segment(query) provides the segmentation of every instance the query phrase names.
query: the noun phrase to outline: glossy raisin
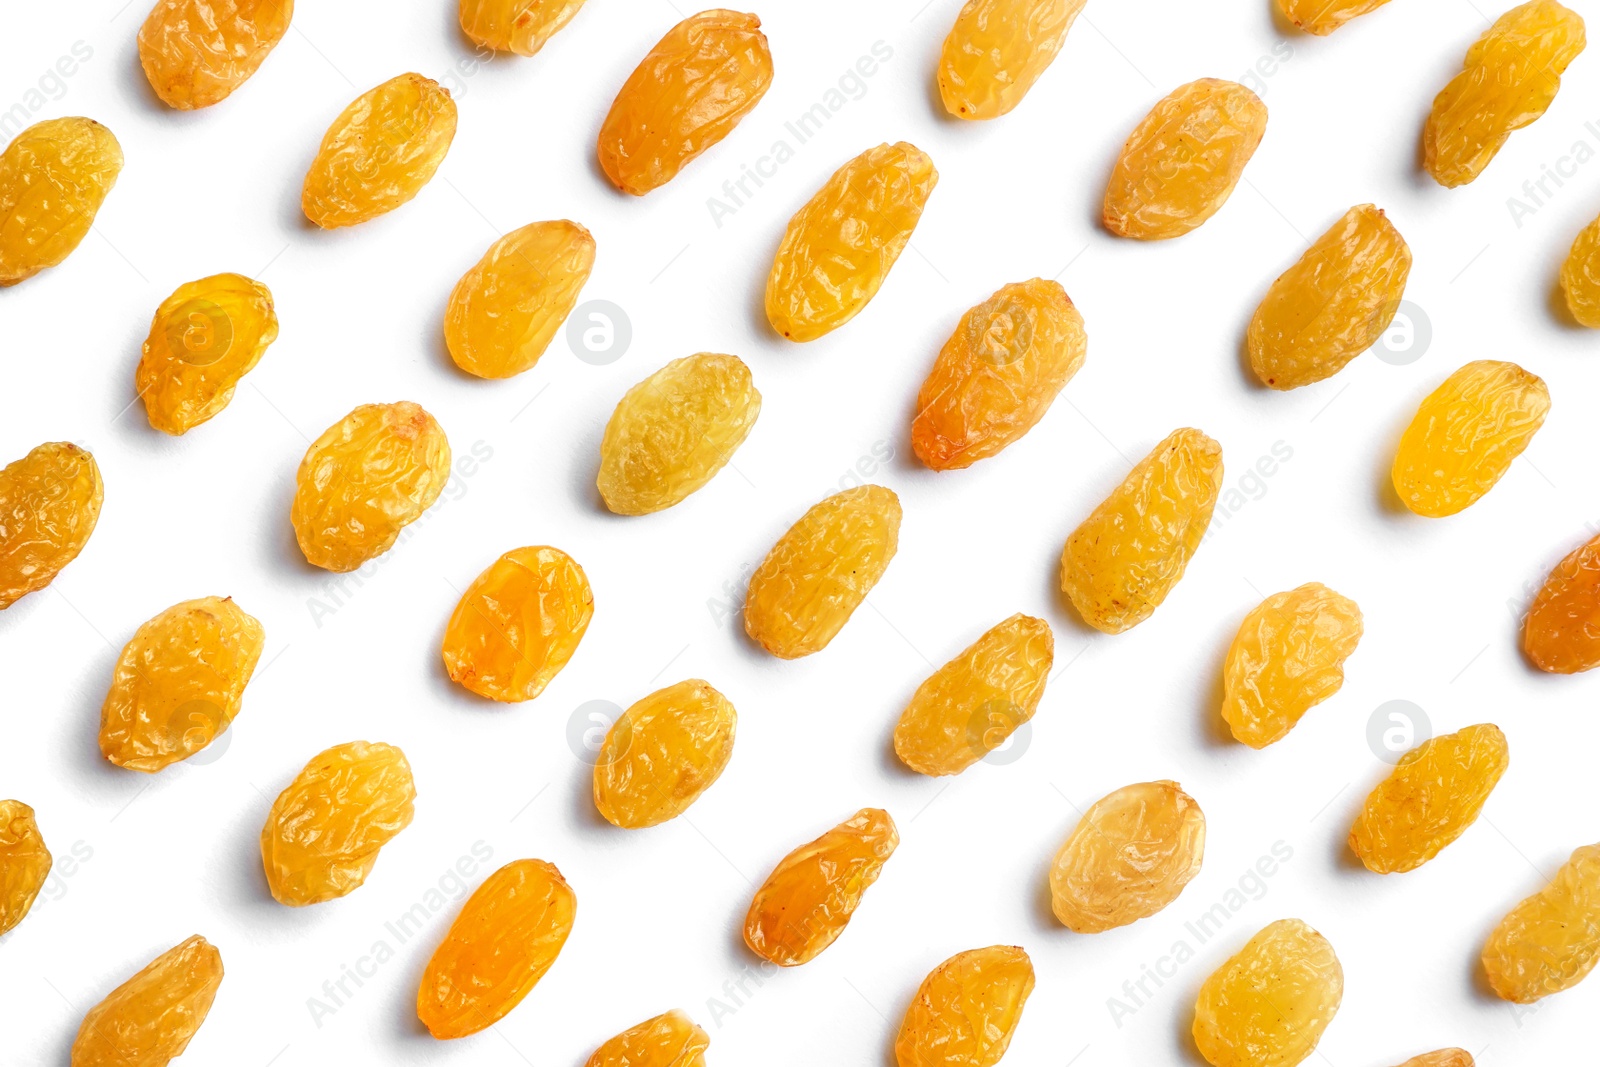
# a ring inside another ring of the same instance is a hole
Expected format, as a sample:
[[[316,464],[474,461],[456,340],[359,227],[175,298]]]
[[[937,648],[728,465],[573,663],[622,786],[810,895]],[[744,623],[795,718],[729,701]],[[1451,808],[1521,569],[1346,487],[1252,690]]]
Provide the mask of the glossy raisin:
[[[1596,218],[1579,232],[1572,245],[1560,271],[1559,280],[1567,307],[1575,320],[1581,325],[1590,328],[1600,328],[1600,218]]]
[[[97,464],[89,452],[72,443],[46,443],[0,470],[0,611],[10,606],[23,596],[45,587],[82,551],[97,525],[103,498],[103,485]]]
[[[905,1014],[895,1042],[897,1067],[992,1067],[1004,1056],[1035,983],[1034,969],[1026,952],[1018,946],[992,946],[958,953],[940,964],[924,979]]]
[[[0,936],[12,930],[27,915],[50,873],[53,861],[36,822],[34,810],[27,804],[14,800],[0,801]]]
[[[551,37],[567,25],[582,7],[585,0],[459,0],[459,19],[464,34],[477,45],[497,51],[509,51],[522,56],[534,56]]]
[[[288,30],[293,13],[293,0],[158,0],[138,33],[138,53],[143,70],[157,96],[170,107],[186,110],[208,107],[225,99],[255,73]]]
[[[710,1043],[709,1036],[682,1011],[674,1009],[623,1031],[600,1046],[587,1061],[586,1067],[704,1067],[704,1054]]]
[[[1224,668],[1224,692],[1221,713],[1236,740],[1258,750],[1283,738],[1310,709],[1335,694],[1344,682],[1343,662],[1353,653],[1363,633],[1363,620],[1357,603],[1318,583],[1309,583],[1268,597],[1246,616],[1227,653]]]
[[[1501,920],[1488,939],[1480,956],[1492,989],[1500,998],[1517,1003],[1529,1003],[1570,988],[1587,976],[1600,958],[1600,844],[1579,847],[1544,888],[1519,903]]]
[[[123,153],[117,140],[105,126],[85,117],[48,119],[22,130],[0,156],[0,287],[12,286],[66,260],[87,234],[123,167]]]
[[[1201,1055],[1214,1067],[1291,1067],[1310,1056],[1340,1006],[1344,984],[1342,968],[1329,941],[1299,919],[1282,919],[1260,930],[1243,948],[1206,979],[1197,998],[1192,1033]]]
[[[136,371],[136,387],[153,428],[178,436],[217,415],[231,402],[240,379],[255,367],[279,333],[271,291],[264,285],[238,274],[222,273],[182,285],[157,308]]]
[[[1373,11],[1384,5],[1388,0],[1310,0],[1278,0],[1279,6],[1286,18],[1302,31],[1319,36],[1330,34],[1350,20]]]
[[[1539,669],[1554,673],[1570,674],[1589,670],[1600,664],[1600,535],[1574,550],[1554,568],[1529,608],[1525,618],[1523,644],[1526,655]]]
[[[967,0],[942,46],[937,80],[943,105],[950,115],[966,119],[990,119],[1006,114],[1017,106],[1056,57],[1086,0]]]
[[[163,1067],[182,1054],[207,1017],[224,975],[220,952],[197,934],[162,954],[112,992],[85,1015],[70,1052],[70,1067]]]
[[[1457,1048],[1448,1048],[1422,1054],[1408,1059],[1399,1067],[1474,1067],[1474,1058],[1464,1050]]]
[[[1122,926],[1155,914],[1171,904],[1200,870],[1204,854],[1205,820],[1199,805],[1174,782],[1165,780],[1126,786],[1103,797],[1087,811],[1057,853],[1048,874],[1052,909],[1059,922],[1078,933],[1096,933]]]
[[[594,798],[597,809],[612,825],[632,829],[656,825],[680,815],[717,781],[731,758],[737,722],[736,710],[728,699],[703,680],[691,679],[656,691],[631,706],[608,730],[596,759],[594,774]]]

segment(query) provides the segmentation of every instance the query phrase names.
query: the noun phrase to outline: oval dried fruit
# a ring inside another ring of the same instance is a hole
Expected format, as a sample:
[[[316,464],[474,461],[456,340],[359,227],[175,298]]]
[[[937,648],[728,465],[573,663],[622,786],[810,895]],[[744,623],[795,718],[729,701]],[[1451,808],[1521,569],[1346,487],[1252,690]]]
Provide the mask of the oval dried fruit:
[[[633,829],[654,826],[680,815],[717,781],[731,758],[737,723],[736,709],[726,697],[701,679],[690,679],[654,692],[632,705],[608,729],[595,762],[593,788],[596,807],[604,818],[617,827]]]
[[[940,964],[923,980],[904,1017],[894,1045],[898,1067],[993,1067],[1005,1054],[1035,983],[1034,969],[1026,952],[1018,946],[992,946],[958,953]]]
[[[1524,625],[1523,648],[1528,657],[1541,671],[1568,674],[1590,670],[1600,664],[1600,535],[1574,550],[1554,568],[1527,611]]]
[[[255,367],[279,333],[271,291],[264,285],[238,274],[223,273],[181,285],[156,309],[136,372],[135,383],[153,429],[178,436],[218,415],[231,401],[241,378]]]
[[[21,131],[0,156],[0,287],[12,286],[64,261],[86,236],[120,173],[124,162],[121,147],[108,128],[88,118],[68,117],[42,121]]]
[[[1086,0],[967,0],[943,44],[938,71],[938,84],[943,105],[950,115],[966,119],[990,119],[1004,115],[1016,107],[1057,56]]]
[[[417,1015],[436,1039],[454,1039],[474,1034],[498,1022],[525,998],[557,959],[571,931],[577,906],[574,892],[554,865],[533,858],[510,862],[488,877],[467,900],[424,970],[417,996]]]
[[[1464,1050],[1456,1048],[1438,1050],[1413,1057],[1404,1062],[1400,1067],[1474,1067],[1474,1058]]]
[[[1567,307],[1575,320],[1584,327],[1600,329],[1600,218],[1596,218],[1577,235],[1561,268],[1559,279]]]
[[[463,33],[478,46],[498,51],[509,51],[522,56],[534,56],[549,39],[567,25],[583,5],[584,0],[459,0],[459,18]]]
[[[1319,36],[1330,34],[1350,20],[1369,13],[1386,4],[1388,0],[1311,0],[1278,0],[1279,6],[1286,18],[1302,31]]]
[[[207,1017],[224,975],[220,952],[197,934],[162,954],[114,990],[84,1016],[70,1054],[71,1067],[163,1067],[182,1054]]]
[[[796,342],[812,341],[847,323],[875,296],[912,235],[939,177],[931,159],[914,145],[902,142],[870,149],[842,166],[804,207],[791,218],[773,261],[766,288],[765,307],[769,323],[783,337]]]
[[[225,99],[253,75],[288,31],[293,13],[293,0],[158,0],[138,33],[138,54],[145,74],[156,95],[170,107],[185,110],[209,107]]]
[[[34,810],[27,804],[14,800],[0,801],[0,937],[10,931],[27,915],[50,873],[53,861],[36,822]]]
[[[682,1011],[674,1009],[628,1029],[607,1041],[594,1052],[586,1063],[586,1067],[704,1067],[704,1053],[710,1043],[709,1036]]]
[[[103,485],[99,469],[91,453],[74,444],[61,442],[41,444],[24,457],[0,469],[0,610],[7,608],[25,595],[45,587],[82,551],[96,527],[103,499]]]
[[[1197,998],[1192,1033],[1201,1055],[1214,1067],[1293,1067],[1311,1054],[1340,1006],[1344,984],[1342,968],[1329,941],[1299,919],[1282,919],[1260,930],[1243,948],[1208,977]]]
[[[1501,920],[1488,939],[1480,956],[1491,988],[1500,998],[1517,1003],[1532,1003],[1548,995],[1569,989],[1588,975],[1600,958],[1600,844],[1579,847],[1545,887],[1522,901]]]
[[[1221,713],[1236,740],[1258,750],[1283,738],[1310,709],[1335,694],[1344,682],[1343,662],[1353,653],[1363,634],[1363,620],[1358,604],[1315,581],[1268,597],[1246,616],[1227,653],[1224,668],[1224,693]]]

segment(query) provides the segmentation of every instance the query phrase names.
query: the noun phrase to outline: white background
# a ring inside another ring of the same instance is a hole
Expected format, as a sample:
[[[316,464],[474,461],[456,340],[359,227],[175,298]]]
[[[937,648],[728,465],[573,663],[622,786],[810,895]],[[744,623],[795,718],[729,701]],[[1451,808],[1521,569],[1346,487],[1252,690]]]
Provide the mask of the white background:
[[[933,65],[961,0],[827,0],[758,4],[776,61],[774,88],[729,139],[643,201],[616,194],[595,169],[593,137],[618,85],[683,10],[668,0],[595,0],[535,58],[474,62],[450,3],[302,2],[289,35],[256,76],[224,104],[193,115],[165,110],[148,90],[134,52],[142,2],[7,3],[0,18],[0,107],[100,119],[121,139],[127,166],[89,237],[66,263],[0,295],[0,459],[55,439],[92,447],[105,474],[105,510],[89,548],[54,584],[0,615],[0,794],[33,804],[58,868],[35,911],[0,946],[0,1064],[62,1063],[84,1011],[157,953],[197,931],[221,947],[228,978],[185,1063],[578,1065],[606,1037],[668,1007],[683,1007],[711,1032],[714,1064],[881,1064],[922,975],[955,951],[998,942],[1025,945],[1039,974],[1007,1065],[1197,1063],[1187,1032],[1198,984],[1264,923],[1297,915],[1329,936],[1346,969],[1346,998],[1318,1053],[1332,1067],[1386,1065],[1446,1044],[1468,1047],[1486,1066],[1560,1062],[1590,1044],[1600,979],[1520,1013],[1483,990],[1476,954],[1497,919],[1600,831],[1593,781],[1600,677],[1541,677],[1518,654],[1520,604],[1600,514],[1593,456],[1596,337],[1565,322],[1551,293],[1571,237],[1600,210],[1600,163],[1586,162],[1517,226],[1506,201],[1581,143],[1600,149],[1600,56],[1580,56],[1547,117],[1517,135],[1473,186],[1445,191],[1418,171],[1418,135],[1430,102],[1495,11],[1464,0],[1400,0],[1322,40],[1292,33],[1267,1],[1090,3],[1054,66],[1014,114],[979,126],[943,118]],[[1087,319],[1089,360],[1028,438],[969,471],[933,475],[911,457],[906,431],[916,388],[962,312],[1007,281],[1058,276]],[[1352,203],[1384,206],[1416,254],[1408,295],[1432,340],[1286,395],[1259,389],[1239,359],[1243,329],[1264,288]],[[764,278],[784,222],[837,166],[871,144],[905,138],[931,153],[942,177],[911,246],[870,308],[842,330],[804,347],[779,341],[760,313]],[[1223,442],[1232,491],[1182,584],[1148,623],[1115,638],[1086,630],[1054,589],[1061,541],[1160,437],[1188,424]],[[229,594],[266,624],[267,652],[224,749],[150,778],[106,765],[95,746],[98,711],[116,654],[140,623],[178,599]],[[360,402],[421,401],[468,464],[425,523],[345,593],[299,557],[287,518],[294,474],[308,441]],[[600,251],[586,295],[626,309],[634,340],[616,363],[588,365],[559,337],[536,368],[508,382],[457,373],[439,339],[448,290],[500,231],[561,216],[591,227]],[[576,929],[551,973],[495,1031],[440,1045],[415,1022],[419,971],[459,905],[443,901],[420,935],[401,945],[384,926],[440,888],[456,898],[500,864],[527,855],[558,863],[580,899]],[[625,388],[670,359],[702,350],[736,352],[752,366],[764,411],[733,465],[682,506],[644,519],[609,516],[592,488],[602,425]],[[1264,142],[1227,207],[1195,234],[1157,245],[1114,240],[1096,226],[1107,169],[1134,122],[1182,81],[1250,72],[1272,115]],[[859,468],[903,498],[901,550],[867,603],[825,653],[787,664],[755,651],[732,615],[748,569],[803,510]],[[322,748],[359,737],[403,746],[419,783],[416,816],[354,895],[302,911],[270,900],[256,840],[271,798]],[[1421,871],[1381,878],[1354,864],[1343,841],[1360,800],[1387,770],[1367,744],[1369,718],[1388,700],[1414,701],[1439,731],[1492,720],[1509,734],[1512,765],[1475,827]],[[1204,870],[1169,910],[1126,929],[1078,937],[1050,918],[1043,873],[1082,808],[1122,784],[1168,777],[1180,780],[1209,816]],[[595,619],[571,665],[530,705],[491,706],[447,682],[437,646],[458,591],[505,549],[546,542],[572,552],[594,583]],[[938,781],[907,774],[888,752],[893,721],[920,680],[1013,611],[1044,615],[1056,631],[1058,666],[1020,758]],[[729,771],[682,819],[646,832],[620,832],[596,818],[580,738],[590,700],[626,706],[657,687],[698,675],[728,693],[742,715]],[[1486,500],[1447,521],[1401,513],[1385,484],[1395,442],[1422,397],[1453,369],[1475,358],[1513,359],[1547,379],[1554,401],[1548,425]],[[354,230],[320,233],[299,215],[300,180],[328,123],[356,94],[408,69],[447,81],[460,103],[460,133],[434,183],[402,210]],[[1358,600],[1367,625],[1343,690],[1268,751],[1245,750],[1219,730],[1219,662],[1241,618],[1263,596],[1316,579]],[[151,431],[131,382],[151,312],[179,283],[226,269],[260,278],[275,292],[282,334],[221,416],[179,440]],[[868,804],[890,809],[904,840],[841,940],[812,964],[756,982],[739,931],[752,888],[788,850]],[[893,54],[800,146],[783,125],[819,102],[879,41]],[[782,138],[796,153],[719,228],[706,202]],[[1217,936],[1201,944],[1184,928],[1242,883],[1248,891]],[[1157,965],[1171,974],[1117,1020],[1107,1001]],[[79,41],[93,53],[68,79],[46,76]],[[323,990],[349,968],[370,974],[335,1005]],[[1262,880],[1249,874],[1276,845],[1293,856]],[[1161,963],[1183,939],[1194,958]]]

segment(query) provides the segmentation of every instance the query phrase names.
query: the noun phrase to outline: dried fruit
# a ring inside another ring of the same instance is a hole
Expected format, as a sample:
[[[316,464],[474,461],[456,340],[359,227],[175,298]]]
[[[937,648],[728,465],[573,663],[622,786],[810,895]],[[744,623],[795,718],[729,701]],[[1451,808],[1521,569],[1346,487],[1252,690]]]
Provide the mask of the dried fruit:
[[[1513,363],[1480,359],[1459,368],[1425,399],[1401,439],[1392,470],[1393,485],[1402,502],[1415,513],[1433,518],[1453,515],[1472,505],[1494,487],[1542,426],[1551,402],[1544,381]]]
[[[272,897],[284,905],[299,907],[341,897],[361,887],[377,861],[379,850],[412,822],[415,789],[409,764],[401,750],[386,744],[354,741],[327,749],[312,759],[272,805],[260,838],[263,862]]]
[[[0,801],[0,936],[9,932],[26,916],[47,879],[52,866],[52,858],[36,823],[34,810],[27,804],[14,800]]]
[[[527,996],[556,960],[571,931],[576,911],[576,896],[555,865],[534,858],[511,861],[491,875],[471,894],[427,965],[418,990],[417,1015],[436,1039],[453,1039],[477,1033],[503,1018]]]
[[[683,167],[726,137],[765,94],[773,79],[772,57],[758,16],[715,8],[693,15],[673,27],[640,63],[620,89],[602,125],[597,146],[600,168],[618,189],[639,197],[671,181]]]
[[[1016,107],[1056,57],[1086,0],[967,0],[943,44],[938,72],[939,91],[946,111],[957,118],[990,119],[1004,115]]]
[[[142,625],[121,652],[102,711],[99,742],[104,757],[119,767],[153,773],[203,750],[227,729],[238,712],[243,694],[263,650],[264,631],[260,623],[226,598],[209,597],[175,604]]]
[[[1208,977],[1197,998],[1192,1033],[1201,1055],[1214,1067],[1292,1067],[1310,1055],[1338,1009],[1343,994],[1343,970],[1330,944],[1322,935],[1298,919],[1282,919],[1263,927],[1243,948]]]
[[[874,297],[911,237],[939,177],[931,159],[914,145],[903,142],[871,148],[841,167],[790,221],[774,258],[766,289],[765,308],[770,324],[783,337],[796,342],[812,341],[847,323]]]
[[[72,443],[41,444],[24,457],[0,469],[0,610],[7,608],[23,596],[46,586],[83,550],[97,524],[103,498],[103,483],[92,454]]]
[[[902,511],[897,494],[881,486],[865,484],[831,495],[812,507],[777,542],[751,577],[745,601],[744,620],[747,635],[769,652],[783,659],[794,659],[820,651],[830,643],[879,580],[896,552]]]
[[[1177,584],[1205,533],[1220,489],[1223,473],[1221,446],[1196,429],[1179,429],[1158,445],[1066,540],[1060,568],[1060,585],[1086,623],[1106,633],[1120,633],[1147,619]]]
[[[97,213],[115,183],[124,163],[121,147],[108,128],[86,117],[49,119],[24,129],[0,155],[0,287],[12,286],[64,261],[89,232]]]
[[[584,0],[460,0],[459,13],[461,27],[467,37],[479,46],[499,51],[509,51],[522,56],[534,56],[551,37],[565,27],[583,5]]]
[[[151,426],[165,433],[180,435],[219,414],[231,401],[239,380],[255,367],[279,332],[271,291],[264,285],[238,274],[224,273],[183,284],[159,306],[153,319],[136,372],[136,389],[143,399]]]
[[[1247,333],[1247,347],[1253,372],[1264,385],[1283,391],[1327,379],[1373,345],[1390,326],[1399,308],[1412,263],[1409,247],[1381,209],[1366,204],[1353,207],[1309,247],[1296,264],[1276,279],[1252,316]]]
[[[912,770],[929,775],[955,775],[1004,744],[1015,730],[1033,717],[1043,694],[1053,660],[1054,639],[1047,621],[1018,613],[997,624],[921,684],[906,707],[894,731],[894,750],[901,761]]]
[[[164,953],[113,991],[85,1015],[70,1053],[70,1067],[165,1067],[173,1059],[179,1057],[204,1022],[224,976],[220,952],[197,934]]]
[[[1600,218],[1596,218],[1577,235],[1561,268],[1559,279],[1569,311],[1580,325],[1591,328],[1600,328]]]
[[[141,64],[155,94],[170,107],[186,110],[208,107],[225,99],[253,75],[288,31],[293,12],[293,0],[158,0],[138,33],[138,50]]]
[[[675,1009],[623,1031],[600,1046],[587,1061],[586,1067],[704,1067],[704,1053],[710,1043],[709,1036],[682,1011]]]
[[[1019,947],[993,946],[958,953],[940,964],[923,980],[904,1017],[894,1045],[898,1067],[992,1067],[1003,1057],[1017,1026],[1025,1004],[1035,985],[1034,970],[1027,953]]]
[[[1122,926],[1155,914],[1171,904],[1201,869],[1205,838],[1205,818],[1199,806],[1176,782],[1165,780],[1126,786],[1103,797],[1089,808],[1056,855],[1048,875],[1052,905],[1056,918],[1075,933],[1096,933]]]
[[[657,825],[681,814],[715,783],[731,759],[737,720],[736,710],[726,697],[701,679],[690,679],[656,691],[631,706],[608,730],[596,759],[594,774],[594,797],[597,809],[612,825],[632,829]]]
[[[1042,418],[1059,392],[1084,363],[1087,342],[1082,317],[1058,282],[1037,279],[1007,285],[967,312],[943,348],[919,392],[911,432],[913,451],[933,470],[959,469],[996,454],[1021,438]]]
[[[1442,186],[1455,187],[1475,180],[1515,130],[1527,126],[1544,114],[1556,95],[1562,73],[1586,45],[1583,18],[1554,0],[1531,0],[1502,14],[1467,51],[1462,69],[1435,98],[1423,132],[1424,167]]]
[[[1538,668],[1547,672],[1568,674],[1586,671],[1600,664],[1600,535],[1572,551],[1554,568],[1527,612],[1523,640],[1525,653]]]
[[[1509,763],[1509,752],[1504,734],[1493,724],[1482,724],[1430,739],[1405,754],[1388,777],[1371,792],[1349,834],[1350,847],[1369,870],[1382,874],[1413,870],[1432,858],[1472,826]]]
[[[1500,998],[1519,1003],[1530,1003],[1578,984],[1600,960],[1600,844],[1579,847],[1543,889],[1519,903],[1503,918],[1487,940],[1481,957],[1491,987]]]
[[[1363,633],[1363,619],[1357,603],[1315,581],[1268,597],[1246,616],[1227,653],[1224,669],[1224,693],[1221,713],[1236,740],[1258,750],[1283,738],[1310,709],[1335,694],[1344,682],[1343,662],[1353,653]]]
[[[430,180],[446,156],[457,127],[457,108],[448,90],[422,75],[407,73],[387,81],[357,98],[336,118],[325,135],[304,181],[301,204],[306,217],[321,228],[330,229],[363,223],[395,209],[413,199]]]
[[[593,594],[584,571],[576,561],[560,549],[547,546],[527,546],[504,553],[475,579],[460,599],[447,625],[442,652],[449,678],[481,697],[502,702],[520,702],[536,698],[570,659],[583,637],[593,613]]]
[[[672,361],[628,390],[613,412],[603,436],[597,487],[609,510],[621,515],[643,515],[674,506],[705,485],[726,465],[752,429],[760,412],[761,396],[753,385],[749,368],[736,356],[704,353]]]
[[[816,957],[842,934],[868,889],[877,879],[883,866],[898,846],[899,836],[891,816],[881,809],[865,808],[815,840],[792,851],[775,868],[755,894],[744,922],[745,945],[764,959],[784,967],[801,965]]]
[[[1192,231],[1213,216],[1227,200],[1264,135],[1268,109],[1254,93],[1236,82],[1207,78],[1182,85],[1158,103],[1133,131],[1116,162],[1106,189],[1102,223],[1112,234],[1144,240],[1170,239]]]
[[[1350,20],[1373,11],[1384,5],[1389,0],[1277,0],[1286,18],[1303,31],[1319,36],[1330,34]]]
[[[451,451],[445,435],[433,416],[413,402],[361,405],[327,430],[310,446],[297,472],[291,519],[300,547],[309,563],[339,573],[350,571],[391,549],[403,529],[434,504],[450,476]]]
[[[1474,1058],[1464,1050],[1457,1048],[1447,1048],[1419,1055],[1407,1060],[1399,1067],[1474,1067]]]

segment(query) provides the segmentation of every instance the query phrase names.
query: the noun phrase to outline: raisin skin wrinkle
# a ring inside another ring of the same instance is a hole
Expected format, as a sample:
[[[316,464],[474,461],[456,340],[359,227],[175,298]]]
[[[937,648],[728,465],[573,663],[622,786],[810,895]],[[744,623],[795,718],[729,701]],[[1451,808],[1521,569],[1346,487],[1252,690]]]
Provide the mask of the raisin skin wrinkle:
[[[1596,218],[1577,234],[1561,269],[1559,279],[1567,307],[1575,320],[1586,328],[1600,328],[1600,218]]]
[[[21,131],[0,156],[0,288],[14,285],[64,261],[87,235],[99,210],[116,181],[124,162],[121,146],[108,128],[88,118],[68,117],[42,121]]]
[[[253,75],[288,31],[293,12],[293,0],[158,0],[138,33],[138,52],[143,70],[157,96],[171,108],[186,110],[209,107],[225,99]]]
[[[1600,958],[1600,845],[1588,845],[1576,849],[1551,882],[1511,910],[1493,930],[1480,955],[1491,988],[1500,998],[1517,1003],[1532,1003],[1548,995],[1566,990],[1584,980]]]
[[[1224,668],[1224,694],[1221,713],[1236,740],[1258,750],[1283,738],[1311,708],[1332,696],[1343,686],[1345,660],[1353,653],[1363,633],[1363,620],[1357,603],[1316,582],[1270,596],[1247,615],[1227,652]]]
[[[27,804],[14,800],[0,801],[0,936],[9,932],[26,916],[47,879],[52,866],[52,857],[39,830],[33,809]]]
[[[1474,1067],[1474,1058],[1464,1050],[1457,1048],[1446,1048],[1412,1057],[1398,1067]]]
[[[1600,535],[1574,550],[1554,568],[1528,610],[1524,627],[1523,647],[1526,655],[1535,666],[1546,672],[1568,674],[1586,671],[1600,664]]]
[[[1312,0],[1278,0],[1279,6],[1286,18],[1301,30],[1314,35],[1323,36],[1331,33],[1352,19],[1371,12],[1386,4],[1389,0]]]
[[[1026,952],[1019,947],[997,945],[958,953],[940,964],[923,980],[905,1014],[896,1039],[895,1052],[898,1067],[991,1067],[1000,1061],[1008,1047],[1035,983],[1034,969]]]
[[[950,115],[965,119],[993,119],[1013,110],[1054,61],[1086,0],[967,0],[942,46],[937,80],[943,106]]]
[[[183,284],[159,306],[152,321],[136,372],[135,383],[153,429],[179,436],[219,414],[231,402],[240,379],[255,367],[279,333],[271,291],[264,285],[238,274],[224,273]]]
[[[630,1028],[610,1039],[598,1048],[587,1061],[586,1067],[704,1067],[704,1054],[710,1043],[709,1035],[680,1010],[674,1009]]]
[[[1340,1006],[1344,984],[1342,968],[1330,943],[1319,933],[1298,919],[1282,919],[1263,928],[1242,949],[1207,978],[1197,998],[1192,1033],[1201,1055],[1214,1067],[1292,1067],[1311,1055]]]
[[[85,1015],[70,1053],[70,1067],[163,1067],[181,1055],[206,1019],[224,975],[220,952],[197,934],[162,954],[114,990]]]
[[[463,33],[477,45],[498,51],[508,51],[525,57],[535,55],[549,39],[567,25],[583,5],[586,0],[460,0],[459,17]]]
[[[0,469],[0,611],[9,607],[24,595],[46,587],[84,548],[98,523],[104,492],[100,471],[92,455],[75,444],[60,442],[40,445],[24,457]]]
[[[635,829],[656,825],[680,815],[717,781],[731,759],[737,720],[736,710],[726,697],[701,679],[690,679],[657,691],[636,702],[614,722],[604,738],[594,768],[593,790],[596,807],[607,821],[620,828]]]

